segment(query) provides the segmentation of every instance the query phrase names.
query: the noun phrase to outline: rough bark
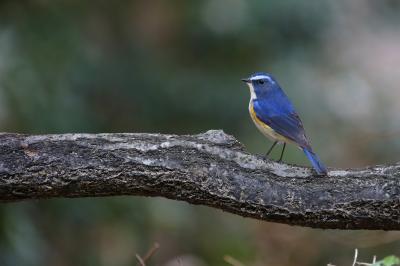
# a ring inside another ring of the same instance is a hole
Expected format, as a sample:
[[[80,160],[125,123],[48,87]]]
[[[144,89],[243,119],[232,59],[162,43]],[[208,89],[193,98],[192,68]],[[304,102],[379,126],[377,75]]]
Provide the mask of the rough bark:
[[[198,135],[128,134],[82,134],[40,135],[0,134],[0,202],[10,202],[22,200],[61,197],[90,197],[124,195],[157,196],[210,206],[243,216],[280,223],[320,228],[400,230],[400,164],[370,167],[363,169],[346,170],[330,169],[327,177],[316,176],[310,168],[277,163],[245,152],[243,146],[232,137],[220,131],[209,131]]]

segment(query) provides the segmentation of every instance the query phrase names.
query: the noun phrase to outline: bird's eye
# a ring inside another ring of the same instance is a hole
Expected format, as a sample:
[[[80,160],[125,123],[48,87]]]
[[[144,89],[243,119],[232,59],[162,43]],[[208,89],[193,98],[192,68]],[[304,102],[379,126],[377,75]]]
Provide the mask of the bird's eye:
[[[264,80],[260,79],[262,80],[259,80],[259,84],[264,84]]]

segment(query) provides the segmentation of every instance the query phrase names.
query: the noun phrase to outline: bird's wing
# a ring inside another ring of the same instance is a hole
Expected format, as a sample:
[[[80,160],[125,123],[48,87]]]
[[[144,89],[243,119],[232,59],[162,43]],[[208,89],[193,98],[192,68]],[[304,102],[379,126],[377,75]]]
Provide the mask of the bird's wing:
[[[267,103],[268,106],[259,101],[254,101],[254,110],[258,119],[259,119],[273,129],[274,131],[298,144],[299,146],[304,147],[311,147],[305,133],[302,123],[298,115],[291,104],[280,106],[277,108],[271,108],[271,103]]]

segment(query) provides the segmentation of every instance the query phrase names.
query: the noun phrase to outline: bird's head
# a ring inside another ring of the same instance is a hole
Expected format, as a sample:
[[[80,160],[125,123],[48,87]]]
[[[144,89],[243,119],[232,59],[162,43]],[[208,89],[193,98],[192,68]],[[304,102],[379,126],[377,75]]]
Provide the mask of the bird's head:
[[[262,72],[258,72],[253,74],[249,77],[241,80],[245,82],[248,86],[250,90],[252,100],[253,99],[259,98],[267,95],[272,89],[276,88],[277,84],[273,77],[270,74]]]

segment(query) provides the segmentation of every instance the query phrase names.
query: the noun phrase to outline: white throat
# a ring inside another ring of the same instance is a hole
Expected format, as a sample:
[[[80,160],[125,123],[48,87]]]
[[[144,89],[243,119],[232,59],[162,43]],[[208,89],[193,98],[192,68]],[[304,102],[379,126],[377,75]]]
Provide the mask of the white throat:
[[[247,83],[248,87],[249,87],[251,96],[250,101],[255,100],[257,98],[253,85],[251,83]]]

